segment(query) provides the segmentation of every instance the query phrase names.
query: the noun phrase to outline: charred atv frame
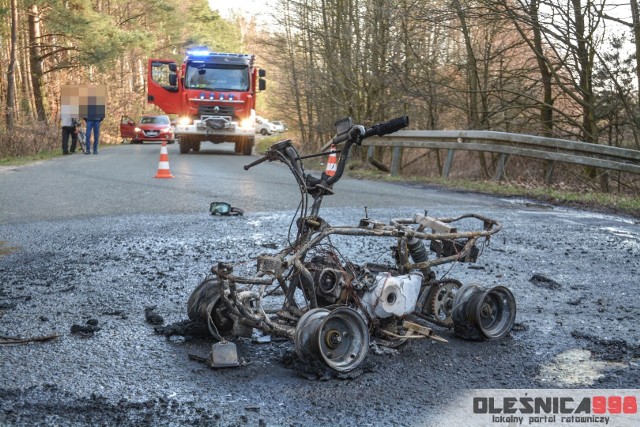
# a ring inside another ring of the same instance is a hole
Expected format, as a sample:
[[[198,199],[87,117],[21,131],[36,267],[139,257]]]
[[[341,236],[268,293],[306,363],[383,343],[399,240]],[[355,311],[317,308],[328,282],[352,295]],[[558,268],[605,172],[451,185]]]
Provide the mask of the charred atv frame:
[[[392,133],[408,125],[408,117],[402,117],[366,129],[347,119],[338,122],[333,144],[345,143],[334,176],[323,173],[320,179],[304,173],[302,160],[312,156],[300,157],[289,140],[274,144],[262,158],[244,167],[250,168],[264,161],[280,161],[288,165],[299,185],[302,203],[295,242],[276,253],[257,257],[257,273],[253,277],[234,275],[234,265],[220,262],[211,268],[211,273],[193,292],[188,301],[188,314],[191,320],[206,324],[212,336],[222,342],[213,345],[210,361],[211,366],[236,366],[238,361],[233,344],[224,339],[229,336],[250,336],[255,327],[265,334],[282,336],[293,340],[296,352],[301,358],[318,360],[336,372],[348,372],[358,367],[366,358],[371,337],[383,345],[397,346],[411,339],[430,338],[447,342],[422,323],[428,322],[449,328],[463,338],[476,340],[501,338],[508,334],[515,320],[516,306],[512,292],[501,286],[487,289],[475,284],[462,285],[459,281],[447,278],[436,280],[433,267],[454,262],[475,262],[480,253],[478,245],[488,242],[491,236],[501,230],[501,224],[495,220],[472,213],[453,218],[434,218],[417,213],[412,218],[396,218],[385,224],[365,216],[357,226],[332,226],[318,215],[323,196],[333,194],[332,186],[342,175],[352,144],[358,145],[367,137]],[[335,235],[394,240],[392,251],[393,265],[368,263],[359,266],[344,259],[329,240]],[[264,298],[278,290],[283,297],[282,306],[265,310]],[[472,223],[470,231],[460,231],[458,226]],[[429,260],[427,247],[437,255]],[[314,201],[307,210],[309,195]],[[333,150],[323,155],[338,153]]]

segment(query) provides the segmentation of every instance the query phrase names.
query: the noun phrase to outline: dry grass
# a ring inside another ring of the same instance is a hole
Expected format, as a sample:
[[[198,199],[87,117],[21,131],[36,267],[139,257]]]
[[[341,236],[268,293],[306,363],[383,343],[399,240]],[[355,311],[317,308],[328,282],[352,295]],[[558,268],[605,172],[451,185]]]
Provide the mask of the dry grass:
[[[59,150],[61,145],[60,140],[61,136],[59,128],[55,126],[37,122],[27,125],[16,125],[12,132],[8,132],[4,130],[0,130],[0,137],[2,141],[0,145],[0,158],[21,157],[33,158],[44,153],[51,153],[57,149]]]
[[[479,173],[475,175],[445,179],[436,174],[425,175],[403,174],[401,176],[393,177],[366,164],[359,162],[348,172],[350,176],[396,182],[410,182],[442,187],[459,190],[498,195],[523,197],[542,201],[555,205],[567,206],[603,212],[618,213],[640,218],[640,194],[637,190],[638,186],[638,177],[617,175],[612,178],[611,192],[607,193],[599,191],[597,184],[582,175],[579,168],[574,168],[563,165],[562,169],[557,166],[554,175],[557,180],[547,186],[538,174],[531,173],[536,169],[533,164],[529,164],[529,168],[525,167],[526,161],[519,164],[523,172],[514,179],[509,177],[501,181],[497,181],[480,177]]]
[[[48,159],[62,155],[61,140],[61,128],[54,124],[47,124],[40,122],[35,122],[29,125],[21,124],[17,124],[12,133],[0,128],[0,165],[18,165],[40,160]],[[100,132],[100,144],[119,144],[123,141],[118,134],[114,134],[106,128]]]

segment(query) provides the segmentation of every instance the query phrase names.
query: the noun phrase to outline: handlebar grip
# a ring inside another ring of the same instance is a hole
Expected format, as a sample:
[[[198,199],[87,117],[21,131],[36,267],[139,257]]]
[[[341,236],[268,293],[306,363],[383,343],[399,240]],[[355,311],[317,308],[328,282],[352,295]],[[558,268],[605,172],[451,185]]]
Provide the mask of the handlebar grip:
[[[268,159],[267,156],[265,156],[261,158],[249,164],[248,164],[243,167],[245,171],[267,160]]]
[[[409,125],[409,116],[402,116],[384,123],[377,124],[366,130],[364,137],[366,138],[374,135],[381,136],[393,133]]]

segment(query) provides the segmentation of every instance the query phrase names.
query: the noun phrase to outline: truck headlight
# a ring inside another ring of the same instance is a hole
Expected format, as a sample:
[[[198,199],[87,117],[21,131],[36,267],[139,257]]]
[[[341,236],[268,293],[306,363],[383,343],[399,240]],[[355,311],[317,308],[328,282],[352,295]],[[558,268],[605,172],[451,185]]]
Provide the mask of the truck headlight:
[[[254,120],[250,119],[245,119],[241,121],[241,127],[244,128],[252,128]]]
[[[142,132],[141,128],[137,127],[135,127],[134,130],[134,132],[138,133]]]
[[[182,117],[178,119],[178,124],[183,125],[187,125],[191,124],[191,121],[189,117]]]

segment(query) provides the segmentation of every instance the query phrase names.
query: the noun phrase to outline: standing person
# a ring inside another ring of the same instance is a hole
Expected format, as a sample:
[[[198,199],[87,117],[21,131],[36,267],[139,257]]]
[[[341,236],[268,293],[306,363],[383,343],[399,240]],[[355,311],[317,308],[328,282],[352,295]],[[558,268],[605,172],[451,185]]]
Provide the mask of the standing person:
[[[76,119],[66,116],[61,119],[62,139],[62,146],[63,154],[67,155],[75,152],[77,144],[78,138],[77,123]],[[68,145],[69,137],[71,137],[71,144],[70,151]]]
[[[84,118],[86,125],[86,149],[85,154],[90,154],[91,150],[91,136],[93,132],[93,154],[98,154],[98,150],[100,129],[100,125],[104,117],[102,116],[90,116]]]

